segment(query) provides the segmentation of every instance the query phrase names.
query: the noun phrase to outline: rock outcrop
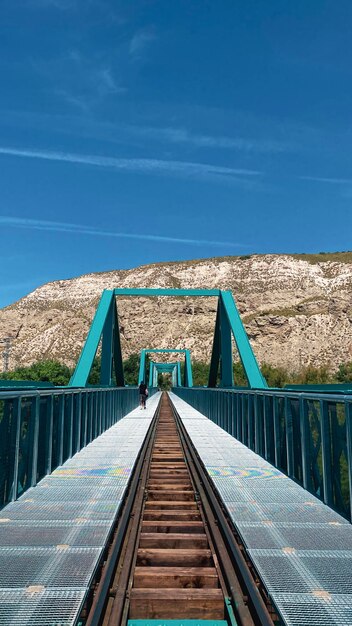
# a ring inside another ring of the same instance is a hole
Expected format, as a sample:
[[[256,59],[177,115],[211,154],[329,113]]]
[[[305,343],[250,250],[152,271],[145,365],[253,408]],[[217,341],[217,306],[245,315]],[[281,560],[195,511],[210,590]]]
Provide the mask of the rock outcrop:
[[[326,365],[333,370],[342,362],[352,360],[352,259],[352,253],[338,255],[324,255],[319,263],[319,256],[300,255],[253,255],[249,257],[228,257],[148,265],[129,270],[94,273],[69,280],[61,280],[43,285],[22,299],[0,311],[0,338],[12,337],[10,352],[10,368],[29,364],[39,359],[48,358],[58,359],[70,366],[75,365],[92,320],[97,303],[104,288],[125,287],[217,288],[232,290],[258,361],[283,366],[295,371],[304,365]],[[119,298],[118,306],[124,357],[145,347],[162,347],[190,348],[195,359],[208,360],[210,356],[216,309],[216,298]]]

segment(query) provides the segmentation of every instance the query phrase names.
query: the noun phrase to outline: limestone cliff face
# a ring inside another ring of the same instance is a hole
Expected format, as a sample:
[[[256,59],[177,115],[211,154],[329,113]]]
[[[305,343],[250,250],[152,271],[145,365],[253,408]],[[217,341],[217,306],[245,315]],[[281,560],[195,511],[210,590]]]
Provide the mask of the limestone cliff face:
[[[352,255],[341,255],[341,260],[334,260],[340,255],[324,255],[324,262],[317,262],[317,258],[282,255],[254,255],[250,257],[229,257],[150,265],[128,270],[89,274],[69,280],[56,281],[40,287],[22,299],[0,311],[0,338],[13,337],[10,358],[10,368],[29,364],[38,359],[51,358],[60,360],[71,366],[75,365],[90,325],[103,288],[126,287],[216,288],[232,290],[256,355],[259,361],[287,367],[292,370],[308,364],[326,364],[333,370],[341,362],[352,360],[352,263],[349,259]],[[145,347],[190,348],[195,359],[209,360],[216,310],[216,298],[119,298],[118,305],[124,357]]]

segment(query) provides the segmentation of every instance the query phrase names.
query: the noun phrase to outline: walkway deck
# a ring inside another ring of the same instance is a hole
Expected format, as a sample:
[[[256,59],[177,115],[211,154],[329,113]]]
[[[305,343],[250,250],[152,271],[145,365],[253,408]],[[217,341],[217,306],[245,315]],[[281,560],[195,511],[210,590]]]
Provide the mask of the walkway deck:
[[[148,401],[146,410],[134,410],[34,487],[30,489],[17,501],[2,509],[0,516],[0,626],[71,626],[79,613],[106,542],[112,525],[117,514],[137,457],[157,406],[160,394],[156,394]]]
[[[286,624],[290,626],[352,626],[352,526],[348,522],[259,456],[224,431],[174,394],[169,394],[205,467],[228,511],[247,549],[253,563]]]

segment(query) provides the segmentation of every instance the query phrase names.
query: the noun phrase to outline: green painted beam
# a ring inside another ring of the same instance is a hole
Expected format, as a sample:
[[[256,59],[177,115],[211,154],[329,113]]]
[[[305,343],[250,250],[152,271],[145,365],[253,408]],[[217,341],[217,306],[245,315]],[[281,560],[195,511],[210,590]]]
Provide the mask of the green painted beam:
[[[154,362],[150,361],[149,366],[149,387],[153,387],[154,368]]]
[[[126,626],[228,626],[228,621],[221,619],[209,619],[211,620],[203,619],[129,619]]]
[[[13,388],[38,388],[43,389],[47,388],[54,389],[56,386],[49,382],[42,381],[24,380],[5,380],[0,379],[0,388],[3,388],[7,390]],[[0,422],[1,424],[1,419]]]
[[[114,297],[113,305],[114,311],[113,343],[113,357],[115,372],[116,381],[116,385],[119,387],[125,386],[124,374],[122,353],[121,344],[118,315],[116,302]]]
[[[142,352],[147,353],[182,353],[186,352],[187,349],[143,349]]]
[[[267,384],[265,379],[261,372],[258,364],[250,344],[247,334],[243,325],[233,297],[231,291],[221,291],[220,298],[224,306],[232,332],[234,337],[241,361],[247,377],[250,388],[266,388]]]
[[[176,366],[177,364],[177,362],[154,362],[155,366],[159,369],[168,368],[172,368]]]
[[[114,327],[114,313],[115,299],[112,298],[107,314],[103,328],[102,339],[101,367],[100,376],[100,382],[101,386],[111,386],[112,382],[113,351]]]
[[[181,365],[180,361],[178,361],[177,366],[177,386],[182,386],[181,366]]]
[[[213,289],[209,290],[203,289],[135,289],[120,289],[116,288],[114,292],[116,296],[131,296],[150,297],[173,296],[207,297],[220,295],[220,289]]]
[[[138,379],[138,385],[142,384],[140,383],[143,382],[147,382],[145,381],[146,375],[146,351],[142,349],[140,356],[139,374]]]
[[[291,384],[285,385],[284,389],[287,390],[307,392],[312,391],[322,393],[344,393],[344,394],[352,392],[352,382],[348,383],[334,384],[306,384],[308,385]]]
[[[92,323],[85,343],[75,370],[67,387],[85,387],[87,383],[90,372],[99,343],[107,316],[114,296],[114,290],[104,290],[99,303]]]
[[[192,366],[191,362],[190,353],[188,349],[186,352],[185,350],[185,386],[189,387],[193,387],[193,383]]]
[[[220,386],[223,388],[232,388],[234,383],[233,374],[233,365],[232,342],[232,335],[230,323],[222,299],[219,300],[220,307],[220,343],[221,347],[220,372]]]
[[[214,333],[212,351],[209,372],[208,387],[212,388],[216,387],[217,382],[217,378],[220,360],[221,347],[220,340],[220,301],[218,303],[215,326]]]

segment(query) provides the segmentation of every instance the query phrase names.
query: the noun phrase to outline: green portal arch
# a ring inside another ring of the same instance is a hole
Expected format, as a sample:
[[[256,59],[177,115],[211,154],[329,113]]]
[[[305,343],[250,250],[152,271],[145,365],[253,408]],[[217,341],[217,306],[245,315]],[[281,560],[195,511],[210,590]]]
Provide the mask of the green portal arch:
[[[268,386],[261,372],[242,322],[231,291],[224,291],[216,289],[114,289],[104,290],[75,370],[69,384],[70,387],[86,387],[92,365],[101,339],[102,339],[102,354],[100,380],[100,384],[104,386],[124,386],[124,378],[117,306],[116,301],[119,296],[144,297],[205,297],[214,296],[218,297],[218,303],[208,383],[208,387],[215,387],[217,383],[217,378],[220,367],[220,386],[224,388],[234,387],[233,370],[232,341],[233,336],[248,382],[249,388],[264,388]],[[114,372],[116,383],[112,380]]]

